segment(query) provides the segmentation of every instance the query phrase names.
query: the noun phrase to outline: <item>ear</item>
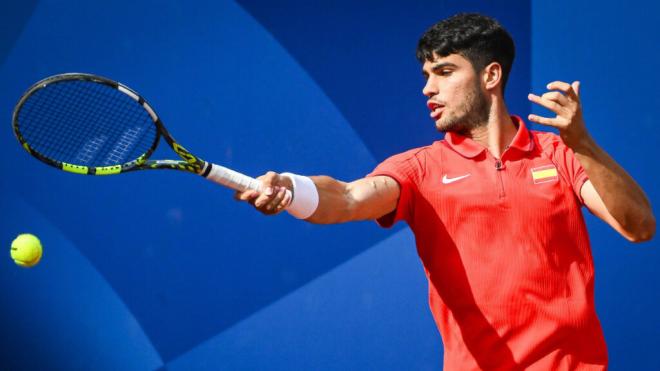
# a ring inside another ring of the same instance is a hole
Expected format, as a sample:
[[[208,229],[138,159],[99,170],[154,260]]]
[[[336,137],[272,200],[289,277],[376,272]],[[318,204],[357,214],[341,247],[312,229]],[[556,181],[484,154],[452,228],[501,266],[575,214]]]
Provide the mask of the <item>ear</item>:
[[[482,76],[484,85],[487,90],[492,90],[501,85],[502,81],[502,66],[496,62],[492,62],[484,68]]]

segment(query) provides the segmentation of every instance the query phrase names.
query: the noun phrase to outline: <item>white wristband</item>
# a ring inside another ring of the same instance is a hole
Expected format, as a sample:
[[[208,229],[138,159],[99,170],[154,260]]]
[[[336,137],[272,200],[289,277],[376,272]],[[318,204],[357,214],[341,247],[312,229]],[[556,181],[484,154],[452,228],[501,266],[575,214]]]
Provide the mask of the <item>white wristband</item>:
[[[290,173],[281,173],[280,175],[289,178],[293,185],[293,199],[287,208],[287,212],[298,219],[308,219],[316,210],[319,203],[319,195],[316,187],[313,181],[308,177]]]

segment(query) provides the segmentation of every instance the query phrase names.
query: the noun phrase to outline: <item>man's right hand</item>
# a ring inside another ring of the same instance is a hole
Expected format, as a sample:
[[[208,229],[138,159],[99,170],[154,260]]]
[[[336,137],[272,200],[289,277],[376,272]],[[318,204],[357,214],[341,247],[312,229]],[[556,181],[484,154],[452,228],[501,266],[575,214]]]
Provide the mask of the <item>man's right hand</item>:
[[[289,205],[292,200],[293,185],[290,179],[275,172],[270,171],[256,179],[262,181],[263,189],[261,193],[253,190],[237,191],[234,196],[236,200],[245,201],[254,206],[257,210],[266,215],[274,215],[280,213]],[[286,192],[287,189],[291,192]]]

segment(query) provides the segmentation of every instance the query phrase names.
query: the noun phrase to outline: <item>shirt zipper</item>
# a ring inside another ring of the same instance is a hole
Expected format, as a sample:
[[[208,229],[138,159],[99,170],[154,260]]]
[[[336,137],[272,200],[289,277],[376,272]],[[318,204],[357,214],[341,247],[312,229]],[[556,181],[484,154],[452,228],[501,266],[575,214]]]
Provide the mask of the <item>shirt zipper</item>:
[[[496,159],[495,166],[500,187],[499,198],[503,198],[505,197],[505,193],[502,176],[502,172],[504,168],[502,161],[498,159]]]

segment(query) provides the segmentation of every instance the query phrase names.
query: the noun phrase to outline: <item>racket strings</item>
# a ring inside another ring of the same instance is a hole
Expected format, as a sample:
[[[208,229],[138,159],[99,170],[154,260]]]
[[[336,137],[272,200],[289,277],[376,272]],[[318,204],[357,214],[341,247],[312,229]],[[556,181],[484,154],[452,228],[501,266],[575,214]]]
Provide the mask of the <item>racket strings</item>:
[[[111,86],[86,80],[67,80],[47,85],[37,90],[25,101],[18,114],[18,130],[32,149],[49,158],[62,162],[92,167],[116,165],[132,161],[147,152],[154,143],[156,136],[156,127],[146,110],[135,100]]]

